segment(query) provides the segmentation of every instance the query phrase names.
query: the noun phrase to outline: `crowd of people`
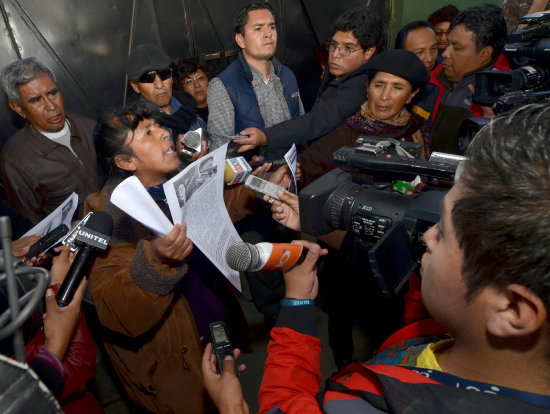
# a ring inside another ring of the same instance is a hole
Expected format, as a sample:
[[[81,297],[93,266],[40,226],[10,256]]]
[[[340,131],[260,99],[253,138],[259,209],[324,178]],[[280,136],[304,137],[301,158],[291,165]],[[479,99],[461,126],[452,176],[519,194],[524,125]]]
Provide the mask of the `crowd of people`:
[[[260,165],[253,173],[287,188],[292,173],[286,166],[274,168],[294,143],[298,149],[299,188],[303,188],[336,167],[331,154],[341,147],[353,146],[359,136],[405,141],[417,146],[416,157],[426,161],[434,151],[468,156],[464,170],[445,196],[439,221],[422,236],[427,247],[420,270],[401,295],[389,302],[377,289],[372,274],[354,265],[345,252],[346,240],[340,249],[302,240],[307,253],[303,262],[289,271],[264,277],[267,293],[259,290],[248,274],[253,298],[272,332],[259,398],[261,413],[322,412],[543,412],[550,408],[550,259],[546,252],[550,245],[550,103],[527,105],[498,117],[489,108],[473,103],[475,74],[485,70],[511,70],[503,49],[509,29],[503,8],[488,4],[459,11],[453,4],[432,13],[427,20],[410,22],[397,33],[394,50],[382,50],[387,25],[373,7],[353,8],[335,18],[325,45],[325,61],[317,97],[306,112],[294,72],[277,59],[277,19],[269,2],[252,2],[234,14],[234,34],[239,53],[224,71],[214,75],[198,57],[172,59],[158,44],[142,44],[130,50],[125,69],[135,100],[122,108],[106,111],[98,121],[67,112],[54,73],[36,58],[19,59],[1,69],[0,80],[12,110],[27,124],[6,142],[0,154],[0,170],[4,194],[2,212],[11,216],[17,238],[52,212],[74,191],[79,198],[74,221],[91,212],[104,211],[113,218],[113,231],[107,251],[98,255],[87,277],[88,291],[101,327],[99,340],[136,412],[175,413],[248,413],[248,407],[233,366],[240,351],[225,359],[221,375],[210,342],[209,323],[223,320],[235,345],[246,349],[250,333],[235,291],[222,274],[188,238],[186,224],[173,221],[162,185],[183,168],[228,143],[227,158],[239,155]],[[52,265],[43,257],[26,260],[28,266],[51,266],[53,288],[47,290],[44,329],[26,346],[26,358],[58,398],[66,412],[103,412],[85,384],[95,368],[95,347],[80,308],[84,283],[68,307],[58,308],[53,296],[75,257],[67,247],[59,247]],[[272,234],[297,235],[301,228],[298,196],[286,191],[276,200],[237,186],[223,190],[228,212],[244,239],[270,238]],[[115,186],[131,175],[137,178],[174,227],[161,238],[109,201]],[[375,317],[372,340],[379,349],[368,363],[353,362],[352,329],[361,301],[368,301]],[[327,290],[330,344],[339,371],[320,389],[320,343],[317,332],[317,293]],[[494,118],[469,144],[460,140],[460,126],[469,116]],[[188,158],[180,156],[185,133],[202,129],[200,149]],[[22,260],[40,236],[32,235],[12,242],[14,254]],[[415,294],[423,299],[421,309],[407,315],[407,303]],[[193,185],[181,183],[179,193],[182,205],[190,196]],[[317,279],[317,262],[322,256],[326,263],[324,283]],[[529,11],[545,10],[548,2],[534,0]],[[253,227],[254,237],[244,232]]]

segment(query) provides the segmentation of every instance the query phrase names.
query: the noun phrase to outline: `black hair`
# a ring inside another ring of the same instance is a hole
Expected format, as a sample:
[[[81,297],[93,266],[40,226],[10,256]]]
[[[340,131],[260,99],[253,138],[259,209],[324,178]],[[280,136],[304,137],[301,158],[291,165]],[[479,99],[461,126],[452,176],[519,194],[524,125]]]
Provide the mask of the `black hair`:
[[[244,35],[244,28],[248,22],[249,18],[249,12],[256,10],[269,10],[274,17],[276,16],[272,7],[268,2],[262,1],[256,1],[245,6],[236,13],[234,17],[234,33]]]
[[[434,26],[439,23],[447,21],[451,22],[459,12],[458,8],[451,4],[443,7],[437,10],[428,17],[428,21]]]
[[[395,49],[403,49],[407,36],[410,31],[416,30],[422,28],[427,28],[433,31],[434,29],[432,25],[427,21],[422,20],[418,20],[409,23],[402,28],[398,33],[395,42]]]
[[[120,155],[130,157],[134,154],[126,141],[129,134],[133,134],[140,122],[146,119],[159,120],[158,110],[153,103],[144,101],[140,101],[124,107],[116,109],[104,116],[95,132],[95,142],[98,164],[99,185],[103,186],[108,179],[115,178],[126,178],[132,174],[117,167],[115,163],[115,156]]]
[[[504,289],[511,284],[519,284],[528,288],[541,299],[550,311],[550,201],[550,146],[547,141],[550,134],[550,103],[525,105],[509,115],[499,116],[478,133],[468,149],[469,160],[459,182],[463,189],[451,213],[456,236],[464,255],[462,272],[468,288],[467,298],[471,298],[484,287],[493,286]]]
[[[459,13],[453,20],[450,27],[451,30],[458,25],[463,25],[469,31],[473,32],[474,41],[478,52],[488,46],[493,46],[493,53],[492,58],[496,59],[503,49],[506,40],[507,32],[506,22],[501,8],[494,5],[486,5],[478,6],[469,8]]]
[[[181,84],[185,79],[193,73],[199,71],[197,70],[202,70],[209,80],[211,76],[210,72],[206,66],[206,62],[198,57],[194,56],[192,57],[175,59],[174,71],[174,82],[177,89],[181,90],[183,89]]]
[[[374,46],[378,48],[382,35],[382,20],[378,12],[372,8],[360,7],[347,10],[337,17],[331,28],[330,38],[338,31],[347,32],[351,31],[353,35],[358,41],[360,46],[365,50]]]

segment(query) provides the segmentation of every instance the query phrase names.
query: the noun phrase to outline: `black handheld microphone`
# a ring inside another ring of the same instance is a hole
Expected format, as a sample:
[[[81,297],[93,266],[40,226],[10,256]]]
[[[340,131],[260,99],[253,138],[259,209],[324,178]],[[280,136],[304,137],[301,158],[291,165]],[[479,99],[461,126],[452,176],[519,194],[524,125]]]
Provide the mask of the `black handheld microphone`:
[[[98,249],[105,250],[108,246],[109,241],[113,228],[113,223],[112,218],[109,214],[100,211],[92,214],[84,227],[78,230],[75,241],[81,245],[76,256],[57,294],[57,302],[60,307],[65,307],[70,303],[82,279],[87,272],[88,268]]]

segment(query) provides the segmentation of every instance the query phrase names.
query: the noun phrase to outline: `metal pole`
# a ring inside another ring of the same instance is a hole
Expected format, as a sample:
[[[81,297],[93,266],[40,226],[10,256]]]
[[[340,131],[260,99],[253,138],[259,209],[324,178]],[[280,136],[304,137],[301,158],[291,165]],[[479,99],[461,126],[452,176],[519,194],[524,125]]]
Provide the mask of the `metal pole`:
[[[12,321],[16,319],[20,312],[18,300],[19,299],[13,265],[13,258],[11,246],[12,237],[11,224],[9,217],[5,216],[0,218],[0,237],[3,251],[5,268],[8,297]],[[25,362],[24,347],[24,343],[22,329],[17,329],[13,335],[13,342],[15,359],[21,362]]]

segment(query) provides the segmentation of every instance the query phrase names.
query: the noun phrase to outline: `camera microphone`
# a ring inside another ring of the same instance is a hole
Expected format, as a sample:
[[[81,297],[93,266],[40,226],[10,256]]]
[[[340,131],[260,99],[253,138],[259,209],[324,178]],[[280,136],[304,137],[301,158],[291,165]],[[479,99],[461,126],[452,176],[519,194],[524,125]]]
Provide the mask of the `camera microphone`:
[[[301,257],[303,246],[299,244],[283,243],[270,243],[264,242],[253,245],[249,243],[239,242],[229,247],[226,253],[226,259],[227,263],[233,270],[242,271],[257,271],[286,270],[294,266]]]
[[[57,294],[57,302],[60,307],[64,307],[69,305],[82,279],[86,273],[91,262],[99,250],[106,250],[113,230],[113,224],[112,217],[107,213],[100,211],[92,214],[84,227],[80,228],[77,232],[75,242],[80,246],[75,258],[69,269],[67,274]]]

